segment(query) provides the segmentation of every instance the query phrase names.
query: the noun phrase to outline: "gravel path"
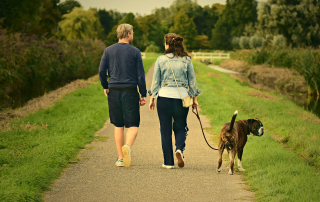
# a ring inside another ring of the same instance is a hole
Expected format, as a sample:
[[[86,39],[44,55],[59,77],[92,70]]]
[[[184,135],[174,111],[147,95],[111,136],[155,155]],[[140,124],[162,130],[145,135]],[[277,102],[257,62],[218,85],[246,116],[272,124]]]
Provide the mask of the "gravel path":
[[[160,167],[164,162],[161,148],[159,126],[157,112],[151,113],[148,109],[148,105],[141,107],[141,123],[137,138],[132,148],[132,164],[130,168],[121,167],[121,168],[115,166],[117,155],[115,143],[113,136],[114,129],[108,120],[103,129],[96,134],[109,137],[106,142],[94,142],[88,145],[86,150],[80,152],[79,157],[81,160],[78,164],[70,165],[61,176],[51,187],[52,190],[45,193],[43,200],[49,202],[73,202],[136,201],[241,201],[255,201],[254,193],[245,190],[246,186],[242,180],[242,176],[237,173],[232,176],[228,175],[228,170],[225,165],[220,174],[216,173],[218,152],[212,150],[208,147],[203,139],[199,123],[195,115],[190,110],[188,118],[188,126],[190,130],[187,137],[185,155],[185,168],[165,169]],[[150,89],[152,78],[153,69],[152,67],[146,77],[147,83],[147,88]],[[209,122],[203,115],[201,117],[204,127],[209,126]],[[210,138],[210,134],[206,134],[207,138]]]

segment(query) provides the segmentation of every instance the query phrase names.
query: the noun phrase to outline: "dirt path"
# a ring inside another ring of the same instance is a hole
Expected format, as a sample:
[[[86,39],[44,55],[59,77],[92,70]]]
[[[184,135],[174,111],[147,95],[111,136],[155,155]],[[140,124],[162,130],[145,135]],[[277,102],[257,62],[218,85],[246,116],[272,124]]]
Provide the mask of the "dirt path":
[[[79,164],[71,165],[54,184],[51,191],[45,193],[44,200],[48,202],[67,202],[128,201],[234,201],[254,201],[254,193],[245,190],[245,185],[242,180],[242,176],[237,174],[229,177],[227,168],[224,165],[221,173],[216,173],[218,153],[210,149],[204,141],[198,121],[190,109],[188,119],[188,126],[190,130],[187,137],[185,156],[185,167],[181,169],[165,169],[161,168],[163,161],[160,139],[159,123],[158,121],[157,112],[151,113],[147,106],[141,107],[141,124],[137,138],[132,150],[132,164],[130,168],[119,168],[115,166],[117,155],[113,134],[114,130],[113,125],[108,121],[103,129],[97,135],[110,137],[106,142],[94,142],[87,146],[87,150],[82,151],[79,155],[81,159]],[[152,78],[153,68],[151,68],[147,76],[147,88],[150,89],[151,82]],[[208,120],[204,116],[200,116],[204,126],[209,126]],[[211,134],[206,134],[208,139]]]

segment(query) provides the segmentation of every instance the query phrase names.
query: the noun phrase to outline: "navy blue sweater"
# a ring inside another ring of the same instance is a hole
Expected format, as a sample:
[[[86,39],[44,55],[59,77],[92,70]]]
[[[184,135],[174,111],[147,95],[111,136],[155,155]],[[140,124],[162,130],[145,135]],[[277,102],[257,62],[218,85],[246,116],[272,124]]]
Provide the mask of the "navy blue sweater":
[[[139,86],[139,91],[142,97],[146,97],[147,90],[146,89],[145,74],[143,66],[141,54],[139,50],[131,45],[126,43],[116,43],[106,48],[101,59],[99,70],[99,76],[101,84],[104,89],[108,89],[110,87],[135,87]],[[109,77],[109,83],[107,80],[107,70]]]

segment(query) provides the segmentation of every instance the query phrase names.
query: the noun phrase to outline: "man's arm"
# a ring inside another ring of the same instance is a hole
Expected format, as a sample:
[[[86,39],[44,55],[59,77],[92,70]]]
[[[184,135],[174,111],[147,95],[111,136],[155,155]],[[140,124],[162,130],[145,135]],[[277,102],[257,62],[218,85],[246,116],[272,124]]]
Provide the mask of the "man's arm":
[[[140,51],[137,51],[137,74],[139,90],[140,93],[142,98],[145,98],[147,95],[146,83],[145,78],[145,71],[144,71],[142,59]]]
[[[104,90],[105,95],[108,96],[108,91],[109,93],[108,86],[107,76],[106,72],[107,74],[108,64],[108,60],[106,50],[105,50],[101,59],[99,69],[99,76],[101,84]]]

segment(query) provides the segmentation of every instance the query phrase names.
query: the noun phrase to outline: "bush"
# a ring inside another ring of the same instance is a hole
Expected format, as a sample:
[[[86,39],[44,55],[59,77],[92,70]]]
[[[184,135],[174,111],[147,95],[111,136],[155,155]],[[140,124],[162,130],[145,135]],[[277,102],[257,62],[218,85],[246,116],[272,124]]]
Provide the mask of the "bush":
[[[253,36],[251,37],[250,38],[250,43],[249,41],[250,48],[253,48],[251,49],[262,47],[263,43],[263,37],[259,36]]]
[[[282,35],[276,35],[278,36],[274,36],[272,43],[274,47],[276,47],[283,48],[287,46],[287,42],[285,37]]]
[[[1,108],[10,107],[18,107],[22,105],[27,101],[35,97],[43,95],[44,93],[64,85],[76,79],[86,79],[98,72],[97,68],[99,64],[104,47],[102,42],[88,39],[80,41],[80,40],[69,41],[53,40],[43,38],[39,39],[35,35],[29,36],[23,33],[7,34],[5,30],[0,30],[0,96],[1,100],[0,104]]]
[[[250,38],[246,36],[241,36],[239,42],[240,48],[243,49],[249,49],[250,47]]]
[[[239,43],[240,41],[240,37],[233,37],[231,42],[233,49],[239,49],[240,47]]]
[[[157,45],[156,46],[154,42],[151,42],[149,46],[145,49],[145,52],[150,52],[159,53],[160,51],[160,49]]]
[[[297,70],[305,79],[307,83],[309,89],[309,93],[314,95],[316,91],[320,94],[320,51],[317,49],[306,49],[298,48],[294,49],[288,48],[281,48],[277,47],[267,47],[262,49],[261,51],[255,50],[237,51],[230,55],[232,59],[245,61],[249,64],[253,65],[264,64],[268,64],[271,66],[293,69]]]

